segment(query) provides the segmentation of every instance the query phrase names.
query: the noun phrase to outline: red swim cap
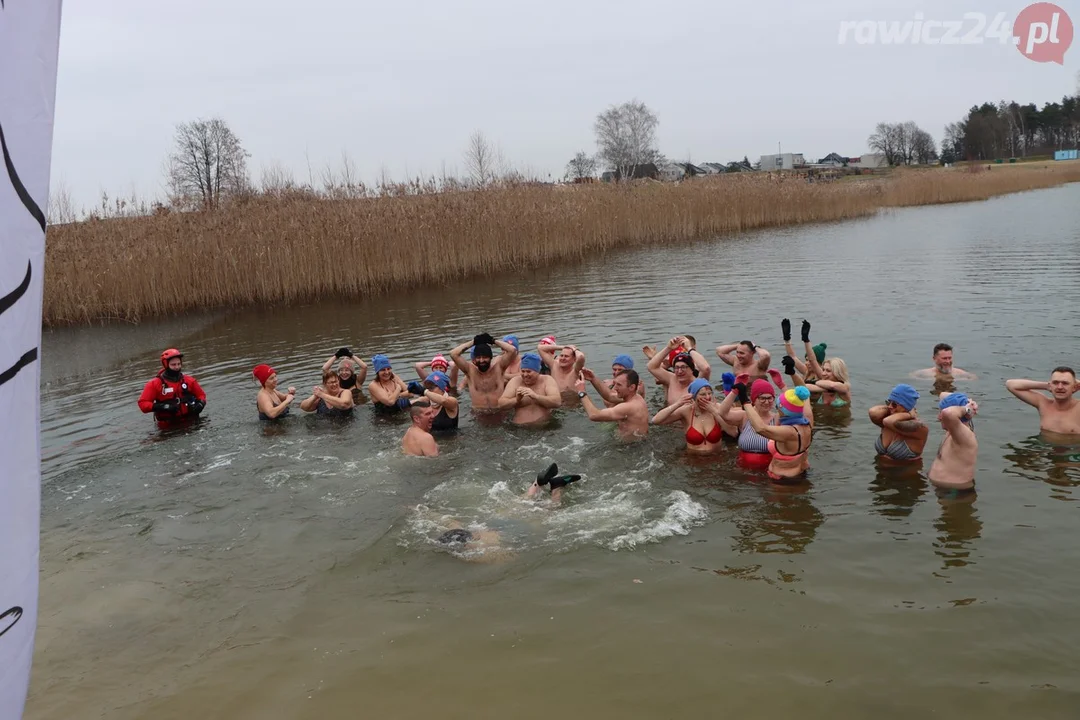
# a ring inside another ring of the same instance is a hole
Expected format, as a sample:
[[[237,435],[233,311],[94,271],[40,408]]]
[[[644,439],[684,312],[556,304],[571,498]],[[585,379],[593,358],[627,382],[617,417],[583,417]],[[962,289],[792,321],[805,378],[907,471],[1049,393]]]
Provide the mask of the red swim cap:
[[[252,374],[259,383],[263,386],[271,375],[275,374],[275,370],[268,365],[264,364],[260,364],[255,367]]]

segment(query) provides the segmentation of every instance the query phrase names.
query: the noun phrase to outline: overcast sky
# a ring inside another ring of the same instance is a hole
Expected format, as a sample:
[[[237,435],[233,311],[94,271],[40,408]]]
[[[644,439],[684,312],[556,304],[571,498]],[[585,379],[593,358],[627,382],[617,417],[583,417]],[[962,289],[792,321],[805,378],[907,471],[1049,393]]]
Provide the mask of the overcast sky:
[[[224,117],[249,151],[253,179],[270,163],[280,162],[306,181],[309,161],[314,174],[347,151],[365,178],[374,179],[383,167],[394,177],[463,169],[462,156],[470,133],[481,129],[515,166],[559,177],[575,150],[595,150],[592,127],[596,114],[612,104],[638,97],[659,115],[659,148],[671,158],[724,162],[784,150],[815,160],[831,152],[858,156],[877,121],[915,121],[940,141],[944,124],[961,118],[972,104],[1004,98],[1041,104],[1075,92],[1080,47],[1067,51],[1064,65],[1028,61],[1013,45],[863,45],[838,42],[841,21],[911,21],[919,10],[929,19],[962,21],[965,12],[1006,13],[1010,22],[1028,2],[867,2],[863,0],[758,0],[749,4],[708,0],[551,0],[529,3],[500,0],[454,0],[374,3],[361,0],[189,0],[181,4],[136,0],[64,0],[51,185],[65,184],[79,204],[93,204],[103,191],[152,197],[162,194],[161,169],[177,122],[212,116]],[[1080,1],[1058,3],[1080,22]]]

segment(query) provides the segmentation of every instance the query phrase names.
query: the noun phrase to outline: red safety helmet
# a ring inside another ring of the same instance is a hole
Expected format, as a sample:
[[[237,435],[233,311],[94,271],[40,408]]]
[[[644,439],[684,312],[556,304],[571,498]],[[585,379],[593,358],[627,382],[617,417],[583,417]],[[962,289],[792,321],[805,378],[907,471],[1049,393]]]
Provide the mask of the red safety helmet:
[[[161,360],[162,366],[167,369],[169,361],[174,358],[181,358],[182,360],[183,354],[178,349],[170,348],[161,353]]]

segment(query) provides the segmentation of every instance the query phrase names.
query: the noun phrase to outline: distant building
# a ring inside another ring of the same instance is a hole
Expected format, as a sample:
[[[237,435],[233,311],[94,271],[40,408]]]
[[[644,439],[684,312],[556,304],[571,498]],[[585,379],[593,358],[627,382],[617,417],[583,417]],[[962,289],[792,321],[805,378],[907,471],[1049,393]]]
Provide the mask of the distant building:
[[[660,171],[654,163],[646,163],[634,166],[629,179],[658,179],[660,176]],[[610,182],[617,181],[622,179],[622,174],[620,170],[605,171],[601,176],[601,181],[606,182]]]
[[[848,167],[862,169],[874,169],[887,167],[888,165],[884,154],[880,153],[865,154],[859,157],[849,159]]]
[[[727,172],[727,167],[720,163],[707,162],[699,165],[704,174],[708,175],[719,174]]]
[[[781,153],[783,154],[766,155],[762,155],[760,161],[760,169],[763,171],[778,170],[790,170],[807,165],[804,156],[800,153]]]
[[[823,167],[843,167],[847,165],[849,161],[849,158],[840,156],[836,153],[830,153],[830,154],[822,158],[818,161],[817,165]]]

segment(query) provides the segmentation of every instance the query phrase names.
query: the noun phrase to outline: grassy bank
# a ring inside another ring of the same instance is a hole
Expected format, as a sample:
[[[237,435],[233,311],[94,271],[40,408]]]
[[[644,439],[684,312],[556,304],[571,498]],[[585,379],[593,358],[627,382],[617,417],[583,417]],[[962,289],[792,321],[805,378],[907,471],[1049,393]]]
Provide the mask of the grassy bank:
[[[680,241],[759,228],[846,219],[874,214],[880,208],[967,201],[1080,180],[1080,163],[1056,163],[1044,168],[973,172],[957,168],[902,172],[864,182],[821,184],[754,174],[701,178],[679,184],[647,182],[622,187],[602,184],[563,186],[526,185],[481,191],[336,201],[306,197],[257,197],[215,212],[162,214],[145,217],[87,221],[48,229],[43,321],[48,326],[115,320],[133,321],[198,309],[298,302],[327,297],[355,297],[423,283],[446,283],[470,275],[582,257],[610,248]]]

